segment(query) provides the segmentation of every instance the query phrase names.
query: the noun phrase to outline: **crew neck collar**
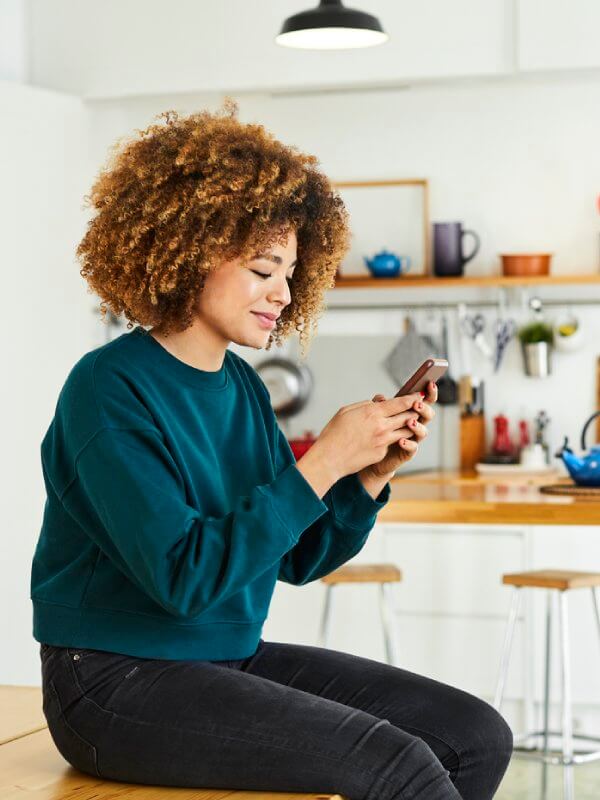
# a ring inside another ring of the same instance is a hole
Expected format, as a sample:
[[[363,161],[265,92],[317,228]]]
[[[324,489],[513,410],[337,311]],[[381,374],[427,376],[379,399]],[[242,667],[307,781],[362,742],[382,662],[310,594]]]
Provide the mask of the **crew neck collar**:
[[[129,333],[147,342],[152,349],[152,354],[165,368],[173,374],[175,378],[199,388],[210,390],[221,390],[226,388],[229,382],[228,357],[228,351],[226,351],[221,369],[214,371],[202,370],[185,363],[167,350],[143,327],[138,326]]]

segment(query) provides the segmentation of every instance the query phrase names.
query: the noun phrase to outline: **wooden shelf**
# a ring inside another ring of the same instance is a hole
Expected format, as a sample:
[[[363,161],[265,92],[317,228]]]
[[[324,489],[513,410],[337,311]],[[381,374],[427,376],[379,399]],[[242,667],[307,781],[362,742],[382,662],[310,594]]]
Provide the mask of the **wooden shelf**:
[[[589,284],[600,283],[600,273],[590,273],[586,274],[576,274],[537,276],[505,276],[501,275],[487,276],[467,276],[447,277],[425,276],[405,276],[389,278],[375,278],[371,276],[347,276],[338,278],[333,289],[364,288],[410,288],[440,286],[449,287],[500,287],[535,285],[550,285]]]

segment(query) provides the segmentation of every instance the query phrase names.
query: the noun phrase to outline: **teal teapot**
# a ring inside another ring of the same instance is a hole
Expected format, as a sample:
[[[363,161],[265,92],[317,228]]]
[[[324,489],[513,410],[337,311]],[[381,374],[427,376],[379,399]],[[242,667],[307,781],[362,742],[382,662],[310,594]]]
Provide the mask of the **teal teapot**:
[[[584,452],[583,457],[576,456],[568,444],[568,437],[565,436],[563,444],[560,450],[555,453],[555,457],[561,457],[573,480],[579,485],[584,486],[600,487],[600,444],[593,446],[588,453],[585,453],[585,439],[587,430],[592,421],[600,415],[600,411],[597,411],[591,415],[584,425],[581,435],[581,450]]]
[[[392,277],[398,275],[401,271],[409,271],[411,263],[409,256],[398,256],[394,253],[384,249],[370,259],[365,256],[364,261],[366,265],[375,277]]]

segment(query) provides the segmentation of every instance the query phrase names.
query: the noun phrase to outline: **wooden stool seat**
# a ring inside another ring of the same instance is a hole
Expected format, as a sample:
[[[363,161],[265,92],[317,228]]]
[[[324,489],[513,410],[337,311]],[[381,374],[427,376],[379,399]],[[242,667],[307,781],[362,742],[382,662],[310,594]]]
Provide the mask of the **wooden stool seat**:
[[[387,582],[397,582],[402,580],[402,575],[401,570],[391,563],[380,563],[378,564],[347,564],[337,569],[320,579],[324,583],[328,584],[349,583],[372,582],[384,583]]]
[[[560,764],[563,768],[563,800],[574,800],[574,784],[573,767],[600,759],[600,747],[590,750],[590,742],[600,746],[600,736],[585,734],[574,730],[571,693],[569,617],[568,602],[570,589],[589,589],[597,630],[600,635],[600,573],[557,569],[540,569],[502,575],[502,582],[513,587],[494,703],[494,707],[500,713],[508,673],[510,657],[521,597],[526,589],[543,589],[546,593],[546,608],[543,713],[542,726],[535,730],[528,725],[525,732],[513,735],[513,751],[518,757],[542,762],[544,766],[541,796],[547,797],[547,764]],[[559,649],[561,668],[561,730],[552,730],[550,723],[553,617],[558,610]],[[551,737],[560,737],[560,752],[556,753],[550,745]],[[576,749],[575,745],[578,740],[584,741],[586,749]],[[537,746],[531,746],[532,740],[537,740]]]
[[[32,725],[36,725],[43,713],[41,689],[34,687],[0,686],[0,697],[10,703],[11,729],[14,735],[0,744],[0,797],[4,800],[72,800],[76,797],[98,800],[113,800],[119,797],[125,797],[129,800],[149,800],[174,795],[183,800],[288,800],[345,800],[341,795],[326,793],[308,793],[252,791],[208,788],[170,788],[105,780],[78,771],[65,761],[57,749],[46,726],[34,732],[26,732]],[[32,693],[37,693],[39,716],[32,715]],[[18,707],[22,704],[22,719],[19,718]]]
[[[550,569],[544,569],[517,573],[503,574],[502,583],[510,585],[535,588],[566,590],[582,588],[600,587],[600,573]]]

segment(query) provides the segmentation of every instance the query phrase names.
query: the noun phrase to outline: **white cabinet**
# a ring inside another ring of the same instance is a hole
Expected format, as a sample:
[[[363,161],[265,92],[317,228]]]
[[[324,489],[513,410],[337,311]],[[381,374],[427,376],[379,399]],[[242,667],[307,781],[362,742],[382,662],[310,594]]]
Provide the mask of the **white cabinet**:
[[[513,588],[501,583],[501,574],[529,569],[555,568],[600,571],[600,529],[592,526],[498,526],[377,523],[363,550],[353,559],[353,563],[392,562],[402,570],[403,580],[393,585],[395,630],[401,667],[463,689],[491,702],[494,696]],[[545,591],[524,589],[504,697],[503,713],[522,730],[521,701],[532,698],[539,717],[543,695],[545,615]],[[569,592],[571,646],[572,690],[576,723],[598,730],[600,714],[600,637],[593,614],[590,589]],[[385,661],[376,584],[348,584],[334,589],[330,647],[380,661]],[[315,644],[324,596],[324,585],[317,581],[299,589],[279,584],[264,637]],[[554,630],[552,714],[560,713],[560,665],[558,659],[558,626]]]
[[[553,70],[600,67],[600,46],[598,38],[600,27],[600,3],[596,0],[518,0],[517,22],[518,36],[518,66],[521,71]]]

